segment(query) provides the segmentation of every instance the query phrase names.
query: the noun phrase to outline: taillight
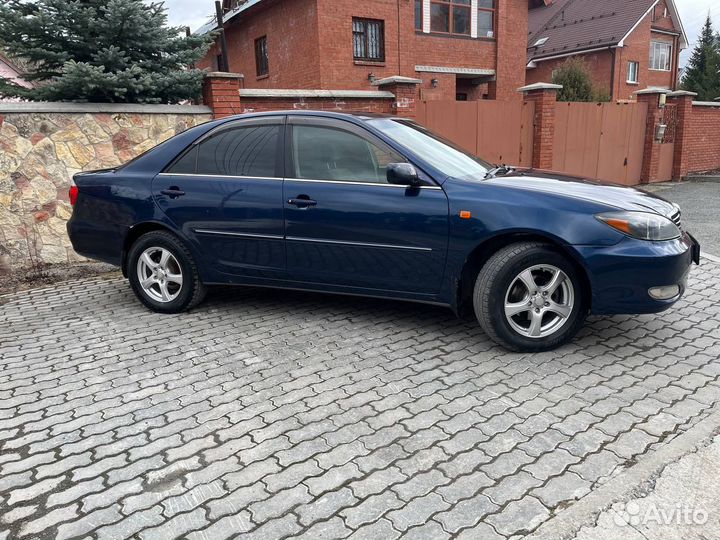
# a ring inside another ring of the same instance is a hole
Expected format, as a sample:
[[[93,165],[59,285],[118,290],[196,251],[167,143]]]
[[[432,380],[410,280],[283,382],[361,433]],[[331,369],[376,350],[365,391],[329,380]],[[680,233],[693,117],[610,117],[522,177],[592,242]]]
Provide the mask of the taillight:
[[[72,185],[69,189],[69,201],[72,206],[74,206],[76,202],[78,197],[79,191],[78,187],[76,185]]]

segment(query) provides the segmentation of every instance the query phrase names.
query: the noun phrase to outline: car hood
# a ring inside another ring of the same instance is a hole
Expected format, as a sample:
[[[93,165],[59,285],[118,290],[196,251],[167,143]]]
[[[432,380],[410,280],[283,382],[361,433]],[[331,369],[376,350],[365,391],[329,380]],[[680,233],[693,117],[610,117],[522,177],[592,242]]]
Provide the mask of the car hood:
[[[651,193],[636,188],[607,183],[578,177],[530,169],[523,171],[518,171],[512,174],[493,178],[483,181],[494,185],[526,190],[542,192],[594,202],[623,210],[638,211],[652,211],[670,217],[677,209],[675,205]]]

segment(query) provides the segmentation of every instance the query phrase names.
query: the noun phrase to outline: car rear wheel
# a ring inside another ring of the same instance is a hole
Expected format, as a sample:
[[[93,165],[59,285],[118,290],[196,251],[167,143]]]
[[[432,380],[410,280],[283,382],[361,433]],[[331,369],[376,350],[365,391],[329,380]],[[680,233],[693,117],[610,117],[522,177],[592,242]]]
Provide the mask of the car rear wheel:
[[[505,247],[491,257],[481,270],[477,278],[474,291],[474,307],[477,318],[484,330],[493,340],[514,351],[532,352],[553,349],[570,340],[581,327],[587,314],[587,304],[580,275],[572,263],[563,255],[549,245],[537,242],[522,242]]]
[[[154,311],[164,313],[177,313],[190,309],[199,303],[205,297],[205,288],[200,279],[196,265],[189,251],[175,235],[165,231],[153,231],[143,235],[132,245],[128,257],[128,274],[132,289],[142,303]]]

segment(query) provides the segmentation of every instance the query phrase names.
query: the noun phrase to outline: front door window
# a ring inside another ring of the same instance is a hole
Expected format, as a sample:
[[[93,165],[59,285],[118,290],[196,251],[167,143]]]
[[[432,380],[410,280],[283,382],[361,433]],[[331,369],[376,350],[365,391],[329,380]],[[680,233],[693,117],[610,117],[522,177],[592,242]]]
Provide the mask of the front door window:
[[[401,162],[405,160],[387,148],[382,148],[366,139],[348,131],[323,126],[297,125],[292,128],[292,147],[294,167],[294,178],[303,179],[344,181],[355,182],[387,183],[386,172],[388,163]]]

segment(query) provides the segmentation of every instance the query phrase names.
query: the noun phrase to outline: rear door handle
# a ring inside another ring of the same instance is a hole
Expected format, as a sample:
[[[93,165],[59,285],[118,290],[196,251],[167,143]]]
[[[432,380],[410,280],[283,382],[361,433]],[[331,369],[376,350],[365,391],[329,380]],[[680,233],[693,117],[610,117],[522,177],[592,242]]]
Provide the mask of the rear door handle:
[[[317,206],[317,201],[307,198],[292,198],[288,200],[288,204],[296,206],[299,208],[306,208],[312,206]]]
[[[168,196],[171,198],[176,198],[185,195],[185,192],[181,190],[177,187],[173,186],[167,189],[161,190],[161,194]]]

